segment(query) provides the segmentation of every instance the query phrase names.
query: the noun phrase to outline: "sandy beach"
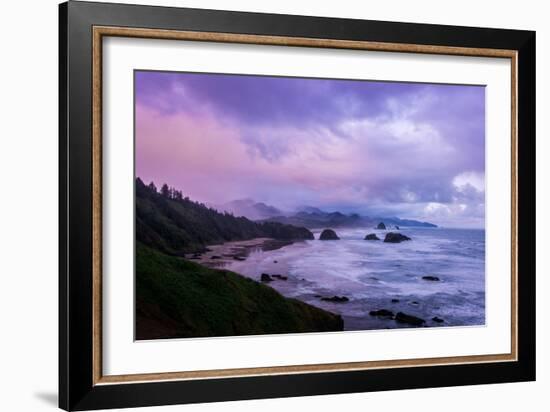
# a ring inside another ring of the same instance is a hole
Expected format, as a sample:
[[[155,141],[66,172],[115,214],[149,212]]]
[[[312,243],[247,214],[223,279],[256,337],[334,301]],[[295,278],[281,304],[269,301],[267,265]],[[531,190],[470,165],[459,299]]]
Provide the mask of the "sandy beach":
[[[267,252],[279,249],[294,243],[293,241],[285,241],[268,238],[257,238],[253,239],[240,241],[233,241],[215,245],[209,245],[204,253],[192,253],[184,257],[208,267],[217,268],[231,266],[231,270],[238,271],[239,266],[239,262],[243,262],[247,260],[251,254],[261,252]],[[276,268],[286,273],[287,269],[280,265]]]

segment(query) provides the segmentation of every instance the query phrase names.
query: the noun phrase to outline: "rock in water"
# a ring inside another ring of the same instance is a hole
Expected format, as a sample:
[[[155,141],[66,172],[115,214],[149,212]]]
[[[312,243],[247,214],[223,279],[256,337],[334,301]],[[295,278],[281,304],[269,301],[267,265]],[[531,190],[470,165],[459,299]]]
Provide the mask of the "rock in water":
[[[392,232],[388,232],[385,237],[384,242],[389,243],[399,243],[403,241],[409,241],[412,239],[408,237],[399,233]]]
[[[444,320],[436,316],[432,318],[432,321],[439,323],[443,323],[444,321]]]
[[[262,273],[260,278],[262,282],[269,282],[273,281],[272,277],[268,274],[266,273]]]
[[[422,278],[423,280],[432,281],[440,281],[440,278],[436,276],[432,276],[430,275],[428,276],[423,276]]]
[[[380,230],[386,230],[386,225],[382,222],[380,222],[377,226],[376,228]]]
[[[319,238],[319,240],[339,240],[339,238],[333,229],[326,229],[324,230],[323,230]]]
[[[426,321],[422,319],[415,316],[406,314],[402,312],[398,312],[395,317],[395,319],[397,322],[410,324],[414,326],[422,326],[425,322]]]
[[[368,313],[372,316],[374,316],[386,318],[393,318],[394,315],[392,311],[385,309],[381,309],[379,310],[371,311]]]
[[[345,296],[334,296],[332,297],[325,297],[321,298],[322,301],[326,301],[338,303],[344,303],[350,301],[348,300],[350,299]]]
[[[364,239],[367,240],[380,240],[376,234],[373,233],[371,234],[366,235]]]
[[[395,228],[397,230],[399,230],[400,229],[398,225],[396,225]]]

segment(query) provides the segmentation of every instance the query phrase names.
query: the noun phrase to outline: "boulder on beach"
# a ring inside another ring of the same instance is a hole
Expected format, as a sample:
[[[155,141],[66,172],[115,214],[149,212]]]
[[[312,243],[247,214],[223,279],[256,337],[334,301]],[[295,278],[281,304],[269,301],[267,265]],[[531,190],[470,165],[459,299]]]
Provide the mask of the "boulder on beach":
[[[376,234],[372,233],[367,235],[366,235],[364,239],[365,240],[380,240]]]
[[[331,297],[322,297],[321,300],[323,301],[327,301],[337,303],[344,303],[350,301],[348,300],[350,299],[345,296],[333,296]]]
[[[339,240],[339,238],[334,230],[330,229],[327,229],[323,230],[319,238],[319,240]]]
[[[389,243],[399,243],[403,241],[409,241],[412,239],[407,236],[403,235],[400,233],[392,232],[388,232],[385,237],[384,242]]]
[[[422,326],[425,322],[425,320],[415,316],[406,314],[402,312],[398,312],[395,317],[395,320],[400,323],[404,323],[409,324],[415,326]]]
[[[386,318],[392,318],[394,317],[394,313],[392,311],[385,309],[382,309],[378,310],[374,310],[369,312],[370,315],[373,316],[381,317]]]
[[[422,279],[428,281],[440,281],[440,278],[436,276],[429,275],[427,276],[422,276]]]
[[[269,282],[273,281],[272,277],[268,274],[266,273],[262,273],[261,276],[260,280],[263,282]]]
[[[376,229],[382,230],[386,230],[386,225],[382,222],[381,222],[377,225]]]

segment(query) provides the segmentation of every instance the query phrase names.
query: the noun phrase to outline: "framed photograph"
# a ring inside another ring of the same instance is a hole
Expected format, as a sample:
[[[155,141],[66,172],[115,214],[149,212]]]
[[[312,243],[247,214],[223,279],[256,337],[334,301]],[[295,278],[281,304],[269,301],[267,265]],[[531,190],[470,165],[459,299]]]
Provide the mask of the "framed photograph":
[[[525,31],[81,2],[60,4],[60,383],[60,408],[81,410],[535,380],[535,32]]]

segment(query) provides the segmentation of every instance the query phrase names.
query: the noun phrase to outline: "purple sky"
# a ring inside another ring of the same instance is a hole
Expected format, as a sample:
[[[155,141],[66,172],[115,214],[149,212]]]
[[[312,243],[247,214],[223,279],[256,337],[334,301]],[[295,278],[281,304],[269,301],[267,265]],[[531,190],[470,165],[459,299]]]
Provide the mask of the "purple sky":
[[[180,189],[190,198],[211,204],[221,204],[235,199],[250,198],[287,210],[309,205],[329,211],[356,212],[367,215],[392,216],[426,220],[446,226],[484,226],[485,87],[383,82],[156,72],[138,71],[135,75],[136,99],[136,174],[145,181],[165,182]]]

